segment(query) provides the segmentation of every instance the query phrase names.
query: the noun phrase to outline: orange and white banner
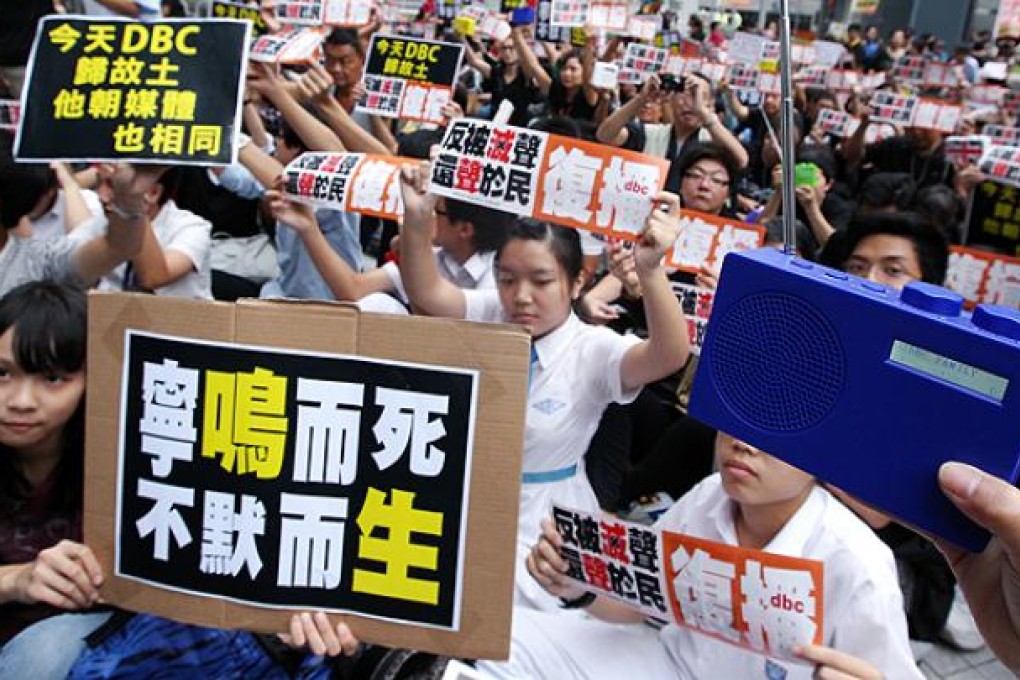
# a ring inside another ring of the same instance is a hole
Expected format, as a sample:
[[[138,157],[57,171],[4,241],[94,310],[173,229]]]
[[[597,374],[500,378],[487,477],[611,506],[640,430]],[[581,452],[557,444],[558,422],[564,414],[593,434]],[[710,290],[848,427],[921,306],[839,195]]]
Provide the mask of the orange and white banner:
[[[985,303],[1008,306],[1014,309],[1020,309],[1020,259],[962,246],[951,246],[945,286],[966,298],[968,303],[977,304]],[[1007,219],[1013,219],[1011,214]]]
[[[694,211],[684,210],[680,235],[673,247],[667,254],[666,263],[668,267],[696,274],[702,267],[713,270],[721,267],[725,254],[763,247],[765,239],[765,229],[761,226],[714,216]]]
[[[394,220],[403,215],[403,208],[399,172],[404,165],[416,165],[419,160],[389,156],[346,153],[307,152],[290,163],[284,171],[286,193],[300,201],[317,207],[369,215]]]

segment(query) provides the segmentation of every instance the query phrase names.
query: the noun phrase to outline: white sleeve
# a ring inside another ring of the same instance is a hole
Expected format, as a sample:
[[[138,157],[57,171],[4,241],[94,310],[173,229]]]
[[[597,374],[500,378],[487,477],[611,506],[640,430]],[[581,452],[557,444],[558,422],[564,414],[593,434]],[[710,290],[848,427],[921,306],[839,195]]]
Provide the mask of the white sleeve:
[[[211,224],[205,219],[186,211],[181,211],[173,215],[172,219],[187,223],[174,228],[172,238],[161,246],[165,250],[174,250],[182,253],[190,259],[196,272],[208,261],[211,239]]]
[[[465,297],[465,320],[495,323],[506,321],[497,289],[460,289]]]
[[[624,404],[632,402],[642,390],[643,385],[626,392],[623,387],[621,372],[622,358],[630,348],[640,343],[640,339],[632,335],[624,336],[606,328],[591,328],[591,336],[585,344],[583,349],[589,356],[585,363],[595,369],[589,375],[591,394],[601,400]]]
[[[384,273],[388,276],[393,288],[393,295],[401,302],[405,304],[409,304],[408,296],[402,282],[402,278],[397,264],[393,262],[386,262],[381,268]]]

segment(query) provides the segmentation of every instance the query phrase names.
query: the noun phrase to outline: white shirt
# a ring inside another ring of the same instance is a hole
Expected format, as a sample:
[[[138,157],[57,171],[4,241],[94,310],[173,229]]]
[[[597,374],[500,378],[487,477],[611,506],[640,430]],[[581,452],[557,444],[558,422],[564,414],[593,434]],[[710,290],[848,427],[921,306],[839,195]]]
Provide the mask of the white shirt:
[[[671,161],[675,159],[666,158],[669,148],[669,144],[672,128],[671,124],[660,124],[644,123],[645,141],[642,153]],[[706,128],[702,127],[693,135],[682,141],[678,140],[677,154],[681,152],[686,144],[691,141],[707,142],[712,140],[712,136]]]
[[[158,19],[161,14],[161,9],[159,0],[135,0],[134,4],[136,5],[139,11],[138,19]],[[85,14],[92,16],[126,16],[114,12],[95,0],[83,0],[83,7]]]
[[[494,267],[496,251],[480,251],[475,253],[461,265],[442,248],[434,247],[433,252],[441,276],[460,288],[465,290],[494,289],[496,285]],[[357,300],[360,311],[393,314],[407,314],[408,297],[404,288],[398,265],[393,262],[387,262],[380,268],[389,276],[394,294],[374,293]]]
[[[65,216],[66,212],[66,196],[64,190],[60,189],[52,206],[48,212],[31,222],[33,236],[46,239],[64,237],[67,233]],[[81,189],[82,197],[91,215],[100,218],[104,216],[103,206],[97,194],[93,190]]]

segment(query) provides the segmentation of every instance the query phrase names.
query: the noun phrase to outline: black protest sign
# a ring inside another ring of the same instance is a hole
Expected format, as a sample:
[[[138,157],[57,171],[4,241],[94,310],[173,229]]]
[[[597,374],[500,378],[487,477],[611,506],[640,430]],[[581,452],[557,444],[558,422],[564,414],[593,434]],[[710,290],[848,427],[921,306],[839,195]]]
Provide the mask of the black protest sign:
[[[982,247],[1014,257],[1020,257],[1020,188],[986,180],[973,191],[970,205],[965,245]]]
[[[25,105],[14,154],[21,160],[120,160],[226,166],[234,160],[235,128],[238,124],[245,65],[251,22],[231,19],[165,21],[146,23],[110,18],[99,19],[56,15],[40,20],[27,75]]]
[[[268,32],[268,28],[258,6],[251,6],[238,2],[231,2],[227,0],[213,0],[210,11],[211,16],[217,18],[228,18],[243,19],[251,22],[253,27],[253,35],[260,36]]]
[[[552,0],[538,0],[535,34],[535,40],[542,42],[549,42],[556,43],[569,40],[571,36],[571,32],[569,27],[561,26],[553,26],[551,23]]]
[[[441,109],[452,100],[453,87],[463,54],[463,45],[397,36],[374,34],[371,39],[363,78],[366,94],[356,107],[366,112],[387,117],[437,123],[443,120]]]
[[[206,342],[128,331],[125,349],[125,384],[122,407],[116,575],[174,590],[268,607],[333,610],[453,630],[458,628],[467,513],[466,503],[479,373],[471,370]]]

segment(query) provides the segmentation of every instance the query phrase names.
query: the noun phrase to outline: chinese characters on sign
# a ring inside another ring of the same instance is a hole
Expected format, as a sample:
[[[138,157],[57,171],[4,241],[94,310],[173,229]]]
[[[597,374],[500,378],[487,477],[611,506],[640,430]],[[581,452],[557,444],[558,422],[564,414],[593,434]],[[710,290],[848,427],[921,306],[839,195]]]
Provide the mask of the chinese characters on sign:
[[[432,168],[430,187],[432,193],[563,225],[634,240],[652,209],[654,198],[664,184],[667,167],[663,160],[536,131],[507,126],[499,126],[487,121],[462,119],[452,123],[448,128]]]
[[[284,172],[286,178],[285,191],[300,200],[319,207],[342,211],[361,213],[394,220],[403,214],[403,208],[399,175],[402,165],[419,161],[388,156],[342,153],[307,152],[298,157],[287,166]]]
[[[988,178],[1000,183],[1009,185],[1013,187],[1020,187],[1020,147],[1012,146],[991,146],[978,164],[979,168]]]
[[[945,286],[963,296],[971,304],[985,303],[1008,306],[1014,309],[1020,309],[1020,259],[959,246],[951,246]]]
[[[870,102],[873,112],[870,117],[872,121],[889,123],[906,127],[915,127],[931,129],[951,134],[955,132],[962,113],[962,107],[935,100],[923,99],[909,96],[899,95],[886,91],[876,91]]]
[[[386,117],[437,123],[443,121],[442,108],[452,99],[453,87],[464,50],[462,45],[376,34],[372,35],[363,80],[367,93],[357,105],[358,110]]]
[[[672,289],[679,302],[684,313],[687,326],[689,343],[692,355],[699,355],[704,342],[715,294],[714,290],[680,282],[671,282]]]
[[[680,234],[672,249],[667,254],[666,265],[690,273],[697,273],[701,268],[716,269],[720,267],[727,253],[758,248],[764,245],[765,229],[761,226],[729,220],[693,211],[684,210]]]
[[[459,625],[462,556],[466,529],[467,478],[472,450],[478,374],[474,371],[349,357],[301,354],[264,347],[223,345],[129,331],[126,339],[120,458],[116,574],[165,588],[267,607],[328,609],[456,630]]]
[[[27,83],[26,107],[14,154],[21,160],[109,160],[168,161],[220,166],[234,161],[234,133],[240,119],[241,76],[251,22],[229,19],[168,21],[145,23],[110,18],[101,20],[57,15],[43,18],[37,33]]]
[[[252,61],[287,64],[307,64],[315,59],[324,37],[318,28],[289,28],[278,33],[262,35],[255,40],[252,44],[249,57]]]
[[[260,36],[266,33],[268,29],[264,19],[261,14],[258,7],[238,2],[232,2],[228,0],[213,0],[210,12],[212,17],[221,18],[243,19],[251,22],[253,26],[253,35]]]
[[[636,43],[628,43],[620,72],[620,83],[641,84],[652,74],[656,74],[663,70],[667,54],[666,50]]]
[[[791,657],[794,647],[820,643],[823,638],[823,563],[736,547],[554,506],[553,519],[564,543],[562,554],[569,568],[566,575],[589,590],[624,603],[651,618],[668,621],[770,656]]]
[[[968,218],[967,232],[964,242],[967,246],[982,247],[1016,257],[1020,257],[1020,189],[993,181],[985,181],[972,192]]]
[[[990,138],[993,144],[1004,146],[1020,146],[1020,128],[992,124],[988,124],[982,130],[982,134]]]

